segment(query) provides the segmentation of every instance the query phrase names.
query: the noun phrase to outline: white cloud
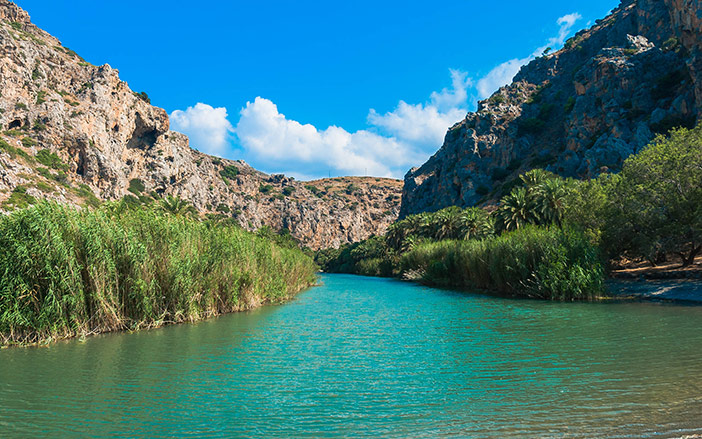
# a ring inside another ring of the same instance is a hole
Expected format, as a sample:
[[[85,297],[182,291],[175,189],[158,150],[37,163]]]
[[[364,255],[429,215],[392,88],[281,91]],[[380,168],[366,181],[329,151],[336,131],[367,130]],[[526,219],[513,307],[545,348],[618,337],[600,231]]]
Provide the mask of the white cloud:
[[[477,81],[477,87],[479,99],[485,99],[501,87],[510,83],[519,71],[521,67],[542,54],[548,48],[553,49],[563,45],[576,22],[583,17],[577,13],[573,13],[560,17],[557,21],[559,28],[558,34],[547,41],[547,44],[536,49],[530,56],[521,59],[517,58],[507,61],[494,68],[484,77]]]
[[[572,13],[561,17],[556,21],[560,28],[559,29],[558,35],[549,39],[546,45],[540,47],[535,50],[532,56],[534,57],[539,56],[548,48],[554,49],[563,45],[570,34],[575,23],[583,17],[578,13]]]
[[[226,108],[214,108],[208,104],[198,103],[193,107],[189,107],[185,111],[179,110],[173,111],[170,116],[171,125],[171,129],[188,135],[190,139],[190,143],[192,147],[206,153],[222,156],[228,152],[229,148],[231,135],[233,128],[231,124],[227,118],[228,116]]]
[[[452,89],[443,88],[441,92],[432,92],[431,97],[431,104],[441,110],[453,109],[455,107],[464,105],[468,97],[467,90],[473,86],[473,82],[471,78],[468,78],[467,73],[454,69],[450,69],[450,72],[452,80]]]
[[[296,121],[287,119],[270,100],[258,97],[253,102],[249,102],[241,112],[241,116],[235,131],[243,148],[255,163],[266,168],[293,168],[308,176],[325,176],[330,170],[333,175],[345,174],[388,176],[399,176],[420,157],[408,150],[408,145],[392,137],[385,137],[367,130],[362,130],[350,133],[342,128],[333,126],[321,131],[310,124],[302,124]]]
[[[478,97],[481,99],[485,99],[494,93],[497,89],[510,83],[521,68],[524,65],[533,59],[533,56],[521,59],[513,59],[505,62],[495,67],[485,76],[477,82]]]
[[[367,118],[369,128],[351,133],[334,125],[323,130],[286,118],[272,101],[259,97],[242,109],[235,132],[245,152],[255,164],[270,169],[295,168],[298,175],[317,177],[346,174],[402,177],[409,168],[422,163],[441,146],[448,127],[465,117],[468,89],[473,85],[466,73],[451,69],[452,87],[431,93],[429,102],[411,105],[401,100],[395,110],[382,114],[371,108]]]
[[[227,110],[199,103],[185,111],[174,111],[171,116],[173,128],[191,136],[193,146],[213,154],[234,156],[230,140],[233,131],[242,151],[234,158],[242,158],[264,171],[287,174],[306,179],[340,175],[367,175],[401,177],[410,167],[420,165],[441,146],[448,127],[465,117],[469,100],[475,97],[486,98],[500,87],[509,83],[522,66],[541,54],[546,47],[561,46],[577,21],[582,17],[578,14],[569,14],[558,19],[559,33],[547,41],[547,45],[539,48],[527,57],[509,60],[492,69],[487,75],[474,83],[465,72],[450,70],[452,86],[430,94],[428,102],[413,104],[401,100],[394,110],[382,113],[370,108],[367,118],[368,128],[352,133],[336,125],[323,129],[286,118],[272,101],[259,96],[240,111],[238,124],[234,129],[227,119]]]

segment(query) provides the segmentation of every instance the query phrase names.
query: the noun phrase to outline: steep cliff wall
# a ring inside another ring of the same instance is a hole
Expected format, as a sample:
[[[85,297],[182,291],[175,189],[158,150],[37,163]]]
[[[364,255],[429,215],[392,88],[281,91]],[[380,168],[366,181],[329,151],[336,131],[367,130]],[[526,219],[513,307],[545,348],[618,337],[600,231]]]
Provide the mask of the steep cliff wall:
[[[144,200],[172,194],[191,201],[200,212],[232,216],[244,227],[254,229],[267,225],[276,228],[288,228],[294,236],[312,248],[335,246],[364,239],[373,234],[381,234],[398,215],[402,182],[388,179],[333,180],[304,183],[279,175],[270,176],[255,170],[243,162],[218,159],[191,149],[186,136],[169,130],[169,118],[164,110],[150,105],[146,96],[134,93],[110,65],[92,66],[52,36],[33,25],[27,13],[7,0],[0,0],[0,140],[0,210],[9,211],[35,199],[48,198],[79,205],[131,196]]]
[[[563,176],[585,178],[620,169],[624,160],[647,144],[654,136],[677,126],[692,127],[699,120],[702,108],[702,0],[625,0],[609,16],[571,38],[560,51],[540,57],[521,69],[511,85],[502,88],[487,100],[479,102],[477,111],[449,129],[442,147],[426,164],[410,171],[405,178],[401,216],[426,211],[433,211],[452,205],[469,206],[497,199],[511,188],[519,174],[536,167],[545,168]]]

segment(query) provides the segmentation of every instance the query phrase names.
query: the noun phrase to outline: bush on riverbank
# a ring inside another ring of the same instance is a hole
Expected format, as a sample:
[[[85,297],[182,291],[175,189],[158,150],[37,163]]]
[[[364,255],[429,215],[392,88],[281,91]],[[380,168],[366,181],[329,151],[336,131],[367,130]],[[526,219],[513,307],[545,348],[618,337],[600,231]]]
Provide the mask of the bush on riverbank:
[[[412,272],[420,276],[421,281],[440,286],[484,289],[507,294],[554,300],[591,300],[604,292],[604,267],[597,248],[582,233],[569,229],[562,230],[556,227],[527,226],[500,236],[483,240],[428,242],[417,246],[402,257],[402,272]]]
[[[155,207],[130,208],[123,203],[108,203],[93,211],[77,209],[43,201],[34,207],[16,212],[0,219],[0,335],[2,343],[33,343],[49,339],[120,330],[131,330],[171,323],[200,320],[215,315],[249,308],[265,302],[277,302],[287,298],[315,282],[316,266],[312,260],[297,249],[281,248],[269,241],[235,227],[201,222],[182,215],[170,214]]]

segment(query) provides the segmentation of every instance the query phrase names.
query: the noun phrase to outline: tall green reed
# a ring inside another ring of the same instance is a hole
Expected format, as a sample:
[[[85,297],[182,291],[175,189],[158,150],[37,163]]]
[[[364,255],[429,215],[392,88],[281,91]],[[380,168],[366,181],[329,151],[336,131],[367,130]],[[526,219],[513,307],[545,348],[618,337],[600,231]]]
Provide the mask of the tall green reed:
[[[591,300],[604,293],[605,268],[598,250],[582,233],[577,230],[528,226],[518,230],[482,240],[460,241],[443,241],[420,244],[404,255],[401,261],[402,271],[419,273],[423,281],[431,284],[455,287],[484,289],[507,294],[557,300]]]
[[[96,210],[79,210],[54,203],[43,202],[34,207],[18,211],[0,219],[0,341],[4,344],[41,342],[45,340],[119,330],[132,330],[166,324],[198,320],[223,313],[247,309],[264,303],[283,301],[316,281],[316,267],[313,261],[299,250],[282,248],[265,239],[235,227],[211,224],[145,207],[128,209],[118,204],[108,204]]]

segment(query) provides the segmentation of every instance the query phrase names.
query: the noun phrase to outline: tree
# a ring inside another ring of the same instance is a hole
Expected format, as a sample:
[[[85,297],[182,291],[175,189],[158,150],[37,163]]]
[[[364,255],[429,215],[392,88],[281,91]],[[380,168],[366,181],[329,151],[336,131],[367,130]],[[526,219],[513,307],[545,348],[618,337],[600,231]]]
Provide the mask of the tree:
[[[520,176],[520,178],[527,189],[532,190],[537,186],[548,180],[559,178],[551,172],[542,169],[533,169]]]
[[[457,239],[460,231],[460,222],[462,211],[460,208],[454,206],[452,207],[446,208],[433,214],[431,220],[431,237],[436,240]]]
[[[176,196],[168,195],[160,201],[160,205],[161,209],[167,212],[177,216],[187,216],[195,214],[196,212],[195,208],[187,201],[181,198]]]
[[[652,260],[654,255],[661,252],[675,252],[680,255],[684,267],[691,265],[697,255],[702,252],[702,125],[690,130],[683,128],[672,130],[669,137],[659,136],[645,149],[625,161],[617,190],[612,193],[611,206],[619,223],[626,223],[638,237],[631,242],[632,250]]]
[[[479,208],[472,207],[462,211],[459,218],[459,234],[461,238],[465,240],[474,239],[482,239],[491,236],[494,232],[494,225],[489,213]]]
[[[404,252],[406,247],[407,247],[406,242],[409,237],[425,236],[427,225],[427,213],[421,213],[423,214],[412,215],[389,226],[386,233],[386,242],[389,247],[397,251]]]
[[[540,218],[542,222],[551,224],[555,223],[560,228],[562,228],[562,220],[565,212],[566,198],[568,191],[566,181],[559,178],[551,178],[545,180],[536,186],[533,191],[534,203]]]
[[[500,207],[497,212],[497,218],[503,230],[509,231],[518,229],[529,223],[537,223],[539,218],[533,203],[533,200],[526,187],[517,187],[509,194],[502,198]]]

